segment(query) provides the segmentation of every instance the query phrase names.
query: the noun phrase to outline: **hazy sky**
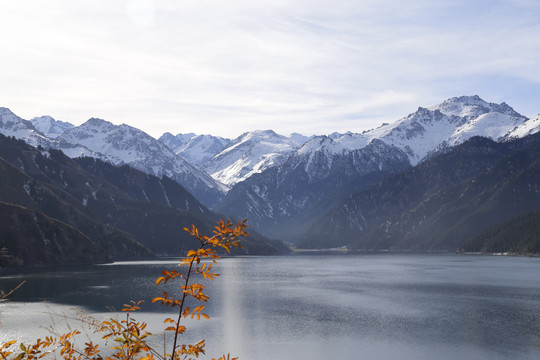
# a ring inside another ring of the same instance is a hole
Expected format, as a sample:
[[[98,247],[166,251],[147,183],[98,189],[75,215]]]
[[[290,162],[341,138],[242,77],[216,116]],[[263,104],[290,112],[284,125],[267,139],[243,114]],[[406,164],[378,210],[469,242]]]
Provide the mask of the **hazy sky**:
[[[228,0],[224,1],[188,0],[85,0],[0,0],[0,104],[26,119],[45,114],[79,125],[91,117],[99,117],[117,124],[126,123],[157,137],[166,131],[205,133],[233,137],[250,130],[271,128],[280,133],[326,134],[335,131],[359,131],[396,120],[416,110],[418,106],[432,106],[454,96],[477,94],[489,102],[506,102],[525,116],[540,114],[540,0],[497,1],[409,0],[405,1],[365,0]]]

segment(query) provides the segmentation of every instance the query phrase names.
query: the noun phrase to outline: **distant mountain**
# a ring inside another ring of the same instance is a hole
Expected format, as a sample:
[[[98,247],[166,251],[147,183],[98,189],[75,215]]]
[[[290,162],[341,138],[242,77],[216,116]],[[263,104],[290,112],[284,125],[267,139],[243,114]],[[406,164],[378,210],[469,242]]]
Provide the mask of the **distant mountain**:
[[[128,164],[146,173],[158,176],[168,176],[186,187],[199,199],[209,206],[213,206],[228,188],[172,152],[169,148],[145,133],[127,125],[116,125],[103,120],[94,118],[77,127],[63,122],[57,121],[48,116],[35,118],[31,121],[24,120],[12,113],[9,109],[0,108],[0,133],[22,139],[29,144],[35,146],[39,145],[45,148],[59,149],[72,158],[87,156],[110,162],[115,165]]]
[[[463,96],[449,99],[441,104],[430,108],[422,108],[392,124],[384,124],[378,128],[358,134],[348,133],[314,137],[276,166],[263,170],[259,176],[253,176],[237,184],[225,197],[217,209],[254,220],[264,234],[268,235],[299,232],[314,221],[313,216],[319,216],[330,207],[354,192],[380,180],[383,176],[400,171],[438,153],[447,151],[473,136],[482,135],[497,141],[503,141],[539,131],[540,125],[538,118],[529,119],[516,112],[505,103],[499,104],[488,103],[476,96]],[[294,240],[295,235],[287,240]]]
[[[30,121],[22,119],[6,108],[0,107],[0,133],[6,136],[12,136],[19,139],[22,139],[29,144],[35,146],[40,145],[46,147],[50,147],[54,146],[48,137],[36,129],[34,125]]]
[[[241,135],[230,143],[226,148],[216,155],[203,166],[204,170],[214,178],[230,186],[243,181],[256,173],[261,172],[267,168],[276,166],[284,161],[289,154],[299,147],[299,143],[294,140],[278,134],[271,130],[257,131],[247,132]]]
[[[348,197],[365,190],[390,175],[427,163],[440,155],[452,152],[454,148],[476,136],[483,136],[500,143],[507,143],[540,132],[540,115],[530,119],[521,115],[505,103],[498,104],[486,102],[477,96],[462,96],[449,99],[440,104],[426,108],[422,107],[402,119],[359,134],[348,132],[308,137],[295,133],[287,137],[277,134],[271,130],[248,132],[233,140],[207,135],[164,133],[158,141],[141,131],[127,125],[116,125],[100,119],[92,119],[77,127],[46,116],[27,121],[18,117],[6,108],[0,108],[0,132],[44,149],[59,149],[71,158],[88,156],[118,166],[127,165],[163,179],[161,185],[171,179],[182,185],[205,205],[219,212],[250,219],[251,224],[268,236],[291,240],[302,239],[304,233]],[[164,196],[158,201],[136,186],[134,192],[128,196],[141,200],[146,194],[152,203],[156,201],[162,206],[168,206]],[[170,206],[180,210],[193,209],[191,199],[188,205],[169,198]],[[114,186],[131,187],[125,181]],[[465,165],[456,170],[464,172]],[[350,225],[356,227],[354,218]],[[101,172],[106,168],[100,165]],[[138,176],[136,182],[142,181]]]
[[[306,142],[312,138],[316,136],[314,135],[310,136],[306,136],[298,133],[291,133],[288,138],[299,146],[303,145]]]
[[[334,132],[328,135],[329,138],[334,139],[338,139],[346,135],[350,135],[354,134],[350,131],[349,131],[345,133]]]
[[[505,103],[499,104],[489,103],[476,96],[464,96],[451,98],[440,104],[429,108],[419,107],[417,111],[391,124],[385,124],[380,127],[359,134],[347,133],[341,136],[334,133],[328,146],[329,151],[336,153],[346,150],[351,150],[363,148],[373,139],[378,139],[403,151],[408,155],[411,164],[415,165],[431,153],[440,149],[455,146],[474,136],[485,136],[497,141],[523,136],[540,131],[540,121],[536,118],[530,119],[518,113]],[[305,146],[316,150],[320,141],[317,137]]]
[[[30,120],[33,126],[39,131],[46,136],[50,138],[55,139],[65,131],[74,127],[74,125],[70,123],[56,120],[50,116],[43,116],[39,117],[36,117]]]
[[[0,135],[0,190],[0,201],[23,207],[69,225],[99,245],[114,259],[147,257],[152,255],[141,243],[159,254],[179,255],[196,245],[196,240],[180,229],[193,224],[205,233],[211,233],[215,221],[223,216],[212,213],[180,185],[168,177],[158,178],[125,165],[117,167],[93,158],[70,159],[57,150],[39,150],[28,145],[22,141]],[[238,253],[269,254],[284,251],[279,243],[270,243],[255,234],[243,242],[245,249]],[[0,233],[5,235],[12,231],[0,225]]]
[[[215,179],[229,186],[233,185],[244,180],[254,174],[260,172],[268,167],[275,166],[291,152],[299,147],[311,138],[294,132],[288,137],[276,134],[273,130],[262,131],[258,130],[244,133],[234,140],[210,135],[179,134],[175,135],[168,133],[163,134],[159,140],[188,162],[204,170]]]
[[[302,247],[333,247],[346,245],[350,248],[367,251],[380,250],[456,251],[469,239],[511,218],[540,208],[540,195],[538,179],[540,179],[540,133],[525,138],[499,143],[486,138],[476,137],[446,153],[432,158],[400,174],[395,174],[365,190],[354,194],[317,221],[298,244]]]
[[[231,140],[220,137],[209,135],[196,135],[190,139],[187,143],[177,149],[175,153],[183,158],[190,163],[202,168],[204,168],[205,163],[225,149],[231,142]]]
[[[182,134],[180,133],[176,135],[171,134],[170,132],[165,132],[158,140],[171,149],[172,151],[176,153],[184,147],[192,138],[197,135],[193,133]]]
[[[327,208],[347,195],[371,184],[392,173],[404,170],[409,166],[408,158],[402,151],[379,140],[374,140],[364,148],[350,151],[334,152],[332,139],[325,137],[317,137],[318,143],[314,151],[314,140],[307,142],[304,146],[294,153],[281,165],[269,168],[259,174],[255,174],[235,186],[225,197],[217,209],[221,212],[247,216],[254,225],[264,234],[291,241],[316,220]],[[303,216],[307,212],[309,217]]]
[[[127,125],[115,125],[104,120],[93,118],[81,125],[67,130],[57,138],[59,142],[58,149],[69,151],[69,146],[63,144],[74,144],[81,145],[99,155],[98,158],[103,158],[115,165],[127,164],[142,171],[159,177],[166,176],[171,178],[184,186],[192,192],[194,196],[208,206],[212,206],[220,199],[227,188],[202,171],[191,165],[175,154],[165,145],[142,131]]]
[[[42,130],[46,132],[49,131],[54,135],[62,129],[66,129],[74,127],[62,122],[57,121],[50,117],[34,118],[34,122],[25,120],[19,117],[6,108],[0,108],[0,133],[6,136],[12,136],[18,139],[24,140],[28,144],[34,146],[41,146],[44,148],[62,148],[63,152],[70,157],[90,156],[106,160],[106,156],[94,152],[82,145],[67,143],[64,141],[59,141],[46,135]]]

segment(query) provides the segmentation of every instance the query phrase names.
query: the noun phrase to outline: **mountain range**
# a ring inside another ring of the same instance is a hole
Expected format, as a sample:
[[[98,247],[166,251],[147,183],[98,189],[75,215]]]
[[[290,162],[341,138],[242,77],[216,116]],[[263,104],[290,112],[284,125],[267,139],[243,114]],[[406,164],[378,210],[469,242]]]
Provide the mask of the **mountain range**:
[[[235,139],[206,135],[165,133],[158,140],[129,125],[115,125],[107,121],[93,118],[78,126],[43,116],[26,121],[5,108],[0,108],[0,133],[20,139],[31,145],[52,153],[59,150],[80,166],[91,163],[89,157],[99,162],[100,177],[118,168],[116,188],[124,190],[131,184],[119,180],[136,169],[149,176],[179,184],[194,196],[188,200],[185,194],[161,199],[158,203],[187,211],[198,208],[205,213],[219,213],[241,218],[247,217],[251,226],[268,237],[295,242],[298,246],[311,248],[344,246],[363,251],[387,249],[432,251],[457,249],[482,231],[530,211],[537,210],[535,201],[532,205],[516,204],[512,211],[497,207],[497,200],[487,203],[494,221],[485,221],[486,226],[473,226],[464,218],[449,216],[452,211],[464,214],[471,204],[459,203],[455,200],[490,197],[469,192],[479,180],[491,176],[496,163],[514,161],[517,152],[534,154],[535,135],[540,129],[540,115],[529,119],[506,104],[489,103],[476,96],[453,97],[435,106],[424,107],[394,122],[360,133],[333,133],[326,136],[280,135],[271,130],[246,132]],[[494,189],[503,183],[522,186],[508,179],[512,173],[499,172],[492,184],[483,180],[482,185]],[[535,163],[523,163],[517,171],[534,171]],[[137,192],[138,201],[150,201],[145,190]],[[165,252],[170,244],[153,251]],[[93,197],[87,195],[85,202],[89,204]],[[24,171],[19,162],[12,165]],[[464,231],[471,226],[479,231]],[[538,186],[533,180],[528,186]]]
[[[364,190],[350,196],[317,221],[304,235],[297,245],[309,247],[335,247],[347,245],[351,249],[363,251],[383,250],[454,251],[462,248],[464,242],[501,223],[531,211],[540,210],[540,133],[505,142],[495,142],[484,137],[474,137],[446,153],[431,158],[401,173],[392,175]]]
[[[177,182],[165,176],[160,178],[140,171],[127,165],[117,166],[89,157],[70,159],[59,150],[32,147],[21,140],[0,135],[0,202],[5,221],[0,224],[0,248],[6,248],[14,264],[58,264],[81,263],[78,259],[85,257],[84,264],[122,259],[150,258],[159,255],[179,255],[196,245],[196,241],[181,229],[195,224],[203,233],[211,233],[214,224],[221,216],[210,211]],[[270,242],[255,233],[249,238],[244,240],[244,249],[239,252],[245,254],[270,254],[284,251],[278,242]]]
[[[476,135],[482,135],[497,141],[504,141],[540,131],[540,116],[530,119],[517,113],[509,105],[488,103],[476,96],[452,98],[430,109],[420,107],[417,111],[391,124],[384,124],[378,128],[358,134],[349,133],[338,136],[316,136],[290,155],[281,166],[269,168],[247,179],[230,190],[216,209],[221,212],[232,213],[250,218],[262,233],[271,236],[277,234],[279,238],[294,242],[299,239],[308,227],[317,222],[319,217],[348,196],[373,184],[390,174],[397,173],[439,153],[443,153]]]

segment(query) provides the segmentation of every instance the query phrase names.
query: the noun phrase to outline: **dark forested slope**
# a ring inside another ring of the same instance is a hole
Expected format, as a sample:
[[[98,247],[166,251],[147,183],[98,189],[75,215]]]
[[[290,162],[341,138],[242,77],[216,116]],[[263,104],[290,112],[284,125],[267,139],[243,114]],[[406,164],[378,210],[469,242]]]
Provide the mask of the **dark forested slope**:
[[[114,259],[138,258],[153,256],[152,252],[164,254],[179,254],[195,245],[195,240],[181,229],[195,224],[203,233],[211,233],[213,225],[218,216],[207,209],[179,184],[167,178],[160,179],[126,166],[116,167],[95,159],[70,159],[58,150],[46,150],[33,148],[22,141],[0,136],[0,201],[21,206],[59,221],[77,230],[99,245]],[[244,240],[245,252],[258,254],[275,253],[281,251],[260,237]]]
[[[393,175],[368,189],[353,195],[318,221],[309,231],[298,245],[304,247],[330,247],[348,245],[351,249],[370,250],[376,249],[454,251],[470,238],[512,217],[540,208],[540,171],[540,136],[534,135],[527,138],[500,143],[484,138],[476,137],[446,153],[432,158],[400,174]]]

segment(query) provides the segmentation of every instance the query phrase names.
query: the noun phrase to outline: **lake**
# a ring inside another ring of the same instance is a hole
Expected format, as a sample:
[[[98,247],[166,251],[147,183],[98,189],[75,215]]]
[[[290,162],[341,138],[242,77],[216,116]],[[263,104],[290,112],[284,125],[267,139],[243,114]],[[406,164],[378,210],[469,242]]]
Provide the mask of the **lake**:
[[[531,258],[437,254],[325,255],[324,254],[269,257],[242,257],[221,259],[216,270],[223,275],[207,286],[211,298],[206,310],[212,319],[189,322],[186,338],[193,341],[206,336],[208,355],[216,357],[228,352],[245,360],[276,359],[540,359],[540,258]],[[73,317],[73,307],[84,310],[100,320],[112,316],[109,309],[119,309],[130,300],[146,299],[146,303],[136,319],[148,321],[152,331],[158,332],[167,309],[157,304],[150,304],[150,299],[165,290],[173,291],[173,286],[155,286],[154,282],[162,270],[175,268],[176,261],[166,260],[145,262],[121,262],[108,265],[35,270],[0,278],[0,288],[14,288],[22,279],[28,282],[7,301],[0,303],[0,342],[14,338],[25,339],[44,335],[46,325],[65,326],[66,319],[50,313]]]

